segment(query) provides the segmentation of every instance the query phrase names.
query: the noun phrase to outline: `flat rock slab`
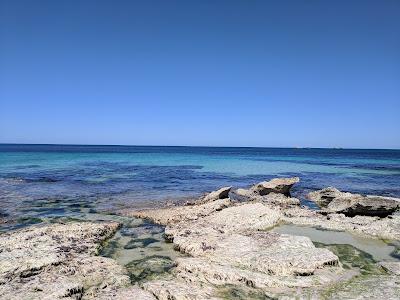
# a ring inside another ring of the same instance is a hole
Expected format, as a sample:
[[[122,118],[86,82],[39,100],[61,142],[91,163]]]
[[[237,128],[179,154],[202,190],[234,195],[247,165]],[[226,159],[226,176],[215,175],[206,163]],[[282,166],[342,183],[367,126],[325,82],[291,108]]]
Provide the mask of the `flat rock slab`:
[[[207,216],[215,212],[223,209],[231,205],[231,201],[228,197],[227,199],[221,199],[209,202],[199,205],[178,206],[170,208],[154,209],[153,211],[152,209],[136,211],[128,211],[122,212],[123,215],[141,218],[148,219],[158,224],[164,225],[168,225],[175,224],[182,221],[186,221],[195,220],[202,217]]]
[[[280,210],[268,207],[261,203],[247,203],[227,208],[197,220],[188,221],[177,223],[167,227],[165,233],[167,238],[173,242],[176,249],[194,258],[179,259],[177,268],[175,271],[180,277],[190,281],[200,281],[204,283],[223,285],[230,284],[242,286],[249,286],[270,290],[279,287],[283,289],[287,288],[316,286],[337,280],[337,275],[343,271],[339,264],[338,257],[326,249],[316,248],[309,238],[263,231],[276,225],[280,221],[282,214]]]

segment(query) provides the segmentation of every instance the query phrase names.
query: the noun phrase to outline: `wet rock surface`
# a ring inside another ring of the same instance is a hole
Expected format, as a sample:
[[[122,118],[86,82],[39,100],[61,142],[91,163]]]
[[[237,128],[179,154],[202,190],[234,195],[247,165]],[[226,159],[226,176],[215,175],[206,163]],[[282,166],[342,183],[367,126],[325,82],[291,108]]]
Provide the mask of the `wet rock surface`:
[[[327,212],[332,213],[342,213],[348,216],[353,216],[360,215],[386,217],[400,208],[400,199],[396,198],[368,195],[366,196],[358,194],[354,194],[346,192],[342,192],[337,189],[332,187],[329,187],[321,190],[312,192],[308,194],[308,198],[316,203]]]

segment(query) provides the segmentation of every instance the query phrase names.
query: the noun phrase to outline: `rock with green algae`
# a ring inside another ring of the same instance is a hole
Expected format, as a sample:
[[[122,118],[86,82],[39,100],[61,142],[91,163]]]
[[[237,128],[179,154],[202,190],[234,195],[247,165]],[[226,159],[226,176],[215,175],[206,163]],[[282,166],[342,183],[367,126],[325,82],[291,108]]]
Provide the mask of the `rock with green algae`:
[[[97,299],[103,294],[129,285],[130,281],[125,269],[110,258],[95,256],[98,252],[101,243],[114,234],[120,224],[113,222],[101,223],[83,222],[81,223],[55,224],[30,227],[23,229],[0,234],[0,294],[2,299]]]
[[[161,275],[168,274],[166,273],[176,266],[176,263],[170,258],[166,256],[160,255],[152,255],[140,259],[134,260],[127,264],[126,267],[130,276],[130,277],[133,282],[147,280],[152,279]]]
[[[256,294],[277,293],[292,291],[303,288],[316,288],[336,282],[345,271],[340,267],[337,256],[328,250],[316,248],[309,238],[286,235],[263,231],[276,225],[282,216],[281,211],[258,202],[251,202],[232,206],[192,220],[184,219],[180,222],[173,223],[166,227],[165,236],[174,243],[175,248],[191,257],[177,259],[177,266],[172,272],[174,280],[163,280],[161,284],[159,280],[145,282],[146,289],[161,291],[163,295],[185,299],[205,299],[196,297],[191,293],[200,294],[194,287],[208,287],[209,296],[220,298],[216,287],[222,288],[227,285],[231,285],[241,289],[252,288]],[[181,288],[185,283],[193,285],[191,292],[184,297],[185,290]]]
[[[347,300],[362,299],[375,299],[396,300],[400,299],[400,277],[393,275],[360,275],[342,284],[330,289],[321,295],[326,299],[343,299]]]

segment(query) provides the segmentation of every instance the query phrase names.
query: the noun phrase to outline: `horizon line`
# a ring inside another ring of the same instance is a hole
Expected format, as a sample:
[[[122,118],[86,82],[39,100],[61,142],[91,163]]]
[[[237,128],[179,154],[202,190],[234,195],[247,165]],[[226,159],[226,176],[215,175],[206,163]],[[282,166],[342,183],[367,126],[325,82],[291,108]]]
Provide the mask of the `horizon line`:
[[[14,143],[0,142],[0,145],[16,145],[39,146],[87,146],[116,147],[171,147],[194,148],[255,148],[286,149],[315,149],[338,150],[393,150],[398,151],[400,148],[364,148],[330,147],[312,147],[290,146],[229,146],[224,146],[196,145],[198,146],[190,145],[147,145],[109,144],[84,144],[64,143],[60,144],[56,143]]]

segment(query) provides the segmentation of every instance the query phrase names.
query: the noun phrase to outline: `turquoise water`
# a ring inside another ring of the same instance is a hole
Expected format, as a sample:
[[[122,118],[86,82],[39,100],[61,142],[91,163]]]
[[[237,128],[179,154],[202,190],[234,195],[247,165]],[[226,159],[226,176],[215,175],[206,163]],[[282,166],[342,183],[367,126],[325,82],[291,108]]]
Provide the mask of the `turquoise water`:
[[[74,217],[81,214],[125,207],[153,205],[164,201],[196,196],[224,185],[231,185],[242,187],[277,176],[299,176],[302,180],[294,189],[293,194],[309,205],[304,196],[310,190],[331,186],[348,191],[400,197],[400,150],[302,149],[274,148],[234,148],[186,147],[90,146],[39,145],[10,145],[2,144],[0,148],[0,216],[8,220],[2,227],[9,228],[55,218]]]

